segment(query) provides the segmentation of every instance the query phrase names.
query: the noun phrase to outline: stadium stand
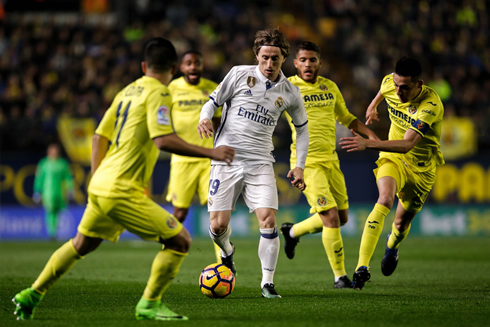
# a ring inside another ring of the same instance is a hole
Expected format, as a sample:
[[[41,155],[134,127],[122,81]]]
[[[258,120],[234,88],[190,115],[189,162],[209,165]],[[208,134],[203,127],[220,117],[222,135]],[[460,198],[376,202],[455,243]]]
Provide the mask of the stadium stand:
[[[363,117],[368,104],[379,88],[380,79],[393,68],[393,61],[407,53],[416,56],[423,64],[425,82],[439,90],[448,112],[463,119],[478,130],[478,147],[481,152],[490,148],[490,51],[486,41],[489,30],[489,4],[480,0],[463,1],[458,3],[447,1],[421,1],[416,5],[386,1],[290,1],[285,4],[275,0],[265,7],[259,1],[231,2],[211,0],[207,1],[194,1],[192,6],[184,6],[177,1],[169,1],[157,7],[155,1],[147,1],[147,6],[135,6],[126,17],[127,24],[120,24],[114,12],[93,18],[79,14],[69,19],[62,15],[6,13],[0,24],[0,146],[2,153],[43,149],[50,142],[57,139],[56,122],[61,117],[93,117],[99,121],[110,101],[120,88],[141,74],[139,49],[145,40],[154,36],[164,36],[173,41],[179,53],[191,48],[199,48],[205,55],[206,77],[218,81],[236,64],[254,64],[251,41],[256,30],[264,27],[279,26],[293,46],[304,39],[314,40],[325,50],[323,74],[337,82],[352,112],[359,117]],[[387,131],[388,119],[375,128],[382,135]],[[294,74],[291,58],[284,67],[285,74]],[[288,142],[278,142],[278,151],[287,151]],[[286,127],[277,129],[278,134],[289,132]]]

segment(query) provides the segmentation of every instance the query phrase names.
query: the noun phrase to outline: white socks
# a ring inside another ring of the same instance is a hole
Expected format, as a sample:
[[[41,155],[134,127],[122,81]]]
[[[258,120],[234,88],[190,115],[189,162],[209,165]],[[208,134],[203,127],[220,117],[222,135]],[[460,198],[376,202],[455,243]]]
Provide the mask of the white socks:
[[[233,248],[229,240],[232,230],[231,231],[231,226],[228,226],[225,232],[224,231],[221,235],[217,235],[212,232],[211,227],[209,229],[209,233],[211,237],[215,244],[217,244],[221,249],[221,255],[224,257],[231,255],[233,252]]]
[[[277,227],[273,228],[260,229],[260,233],[261,235],[259,244],[258,253],[261,262],[262,270],[262,278],[261,287],[268,283],[273,283],[273,278],[277,263],[279,253],[280,245],[280,241],[278,236]]]

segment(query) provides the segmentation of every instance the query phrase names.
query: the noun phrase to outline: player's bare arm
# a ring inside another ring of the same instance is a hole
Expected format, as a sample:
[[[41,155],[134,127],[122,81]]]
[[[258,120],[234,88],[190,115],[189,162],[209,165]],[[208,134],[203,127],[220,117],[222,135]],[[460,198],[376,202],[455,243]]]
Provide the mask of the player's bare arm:
[[[213,126],[209,119],[206,118],[202,120],[199,123],[197,128],[201,139],[203,138],[203,136],[207,138],[212,137],[214,132]]]
[[[295,167],[295,168],[289,171],[287,175],[287,177],[291,182],[292,185],[302,191],[306,190],[306,185],[304,179],[304,171],[303,169],[299,167]]]
[[[356,119],[350,123],[348,127],[350,129],[369,138],[370,139],[376,140],[380,140],[378,136],[370,129],[360,122],[359,119]]]
[[[180,155],[196,157],[205,157],[220,161],[225,161],[229,166],[233,160],[236,151],[232,148],[227,146],[222,146],[212,149],[202,147],[190,144],[185,141],[176,134],[174,133],[166,135],[157,137],[153,139],[156,146],[161,150]]]
[[[94,134],[92,141],[92,146],[91,167],[91,171],[92,175],[93,175],[105,156],[107,152],[109,144],[109,140],[105,137],[98,134]]]
[[[420,134],[409,128],[404,135],[404,138],[401,140],[378,140],[366,139],[358,134],[353,130],[351,130],[353,137],[345,137],[341,138],[340,146],[348,152],[361,151],[368,149],[382,151],[386,152],[405,153],[409,152],[422,138]]]
[[[368,107],[366,113],[366,125],[369,125],[373,123],[373,120],[378,121],[379,121],[377,107],[381,102],[384,98],[380,90]]]

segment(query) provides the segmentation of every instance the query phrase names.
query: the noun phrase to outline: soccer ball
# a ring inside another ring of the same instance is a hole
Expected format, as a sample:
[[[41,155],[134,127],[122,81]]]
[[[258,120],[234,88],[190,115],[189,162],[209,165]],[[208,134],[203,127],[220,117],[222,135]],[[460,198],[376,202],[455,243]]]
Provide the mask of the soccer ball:
[[[222,264],[218,263],[214,263],[205,267],[200,276],[199,281],[200,288],[202,293],[210,298],[223,298],[229,295],[233,291],[235,283],[235,278],[232,272],[229,268]]]

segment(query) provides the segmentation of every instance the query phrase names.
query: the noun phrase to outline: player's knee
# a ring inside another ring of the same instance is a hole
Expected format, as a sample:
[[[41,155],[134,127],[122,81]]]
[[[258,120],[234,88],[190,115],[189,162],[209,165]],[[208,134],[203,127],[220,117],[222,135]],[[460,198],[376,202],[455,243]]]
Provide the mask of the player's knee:
[[[394,223],[395,228],[400,232],[402,232],[406,231],[409,227],[410,225],[410,221],[399,221],[395,220]]]
[[[88,237],[78,232],[74,239],[72,241],[74,247],[77,252],[80,256],[84,256],[93,251],[100,245],[103,240],[104,239],[98,238]]]
[[[221,219],[219,216],[215,215],[211,215],[210,224],[210,228],[212,232],[216,235],[220,235],[225,232],[228,226],[227,221],[226,219]]]
[[[227,227],[219,223],[218,220],[212,220],[210,223],[210,228],[213,234],[217,235],[221,235],[222,234],[226,231]]]
[[[340,226],[344,226],[348,221],[348,211],[347,209],[345,210],[339,210],[339,214]]]
[[[181,232],[182,236],[182,251],[179,252],[187,253],[189,251],[192,241],[190,234],[187,229],[184,228]]]
[[[171,249],[171,250],[183,253],[187,253],[189,251],[192,241],[190,234],[185,227],[178,234],[170,239],[162,241],[166,248]]]
[[[179,208],[175,210],[174,211],[174,217],[182,223],[185,219],[187,215],[188,211],[188,209],[185,209]]]
[[[394,201],[394,196],[393,196],[390,194],[380,194],[377,203],[386,207],[389,209],[391,209],[393,205]]]
[[[335,207],[326,211],[320,213],[322,220],[324,226],[330,228],[338,228],[341,226],[340,221],[340,219],[338,211]]]
[[[276,220],[274,215],[270,215],[272,216],[268,216],[259,223],[261,229],[262,228],[272,228],[276,227]]]

